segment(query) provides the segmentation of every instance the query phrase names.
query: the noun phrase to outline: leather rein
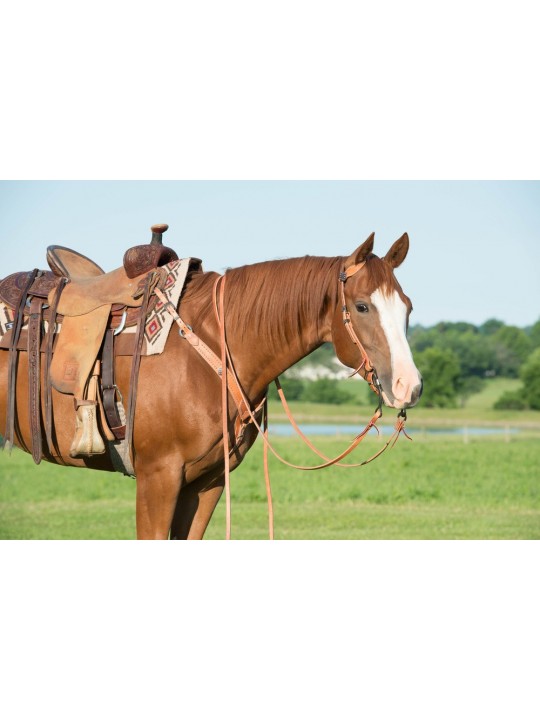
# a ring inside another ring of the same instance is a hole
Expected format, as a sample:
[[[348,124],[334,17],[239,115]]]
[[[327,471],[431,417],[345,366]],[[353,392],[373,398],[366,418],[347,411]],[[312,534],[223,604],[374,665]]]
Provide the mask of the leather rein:
[[[358,467],[368,464],[378,457],[390,446],[394,446],[401,433],[410,439],[405,430],[406,411],[400,411],[391,437],[379,451],[364,461],[352,464],[341,463],[359,444],[373,427],[379,432],[376,424],[382,416],[382,388],[375,369],[353,327],[345,296],[345,282],[365,265],[365,260],[340,272],[338,281],[342,310],[343,322],[351,340],[358,348],[362,362],[350,377],[360,372],[378,397],[378,405],[372,417],[364,428],[344,451],[334,458],[329,458],[317,449],[299,428],[290,411],[278,378],[275,382],[285,413],[295,431],[310,449],[325,462],[312,466],[302,466],[291,463],[280,456],[268,439],[268,403],[266,395],[254,410],[240,385],[227,342],[225,328],[224,297],[226,276],[218,276],[214,284],[213,293],[214,310],[219,329],[220,341],[220,358],[207,346],[179,316],[175,307],[157,287],[154,291],[163,306],[172,316],[179,328],[179,332],[212,368],[221,379],[222,429],[224,448],[224,473],[226,504],[226,539],[231,539],[230,456],[235,447],[241,442],[245,428],[252,422],[263,439],[264,469],[266,490],[268,503],[269,537],[274,540],[273,510],[268,463],[269,450],[281,462],[291,468],[302,470],[317,470],[336,465],[340,467]],[[229,439],[229,393],[239,411],[235,425],[235,445],[231,450]]]

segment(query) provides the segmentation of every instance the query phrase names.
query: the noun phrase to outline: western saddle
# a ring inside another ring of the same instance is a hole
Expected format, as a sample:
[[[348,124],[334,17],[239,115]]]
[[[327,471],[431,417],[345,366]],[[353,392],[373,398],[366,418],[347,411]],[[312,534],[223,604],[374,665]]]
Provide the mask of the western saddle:
[[[43,416],[47,450],[50,456],[60,457],[53,426],[52,389],[74,396],[75,433],[69,453],[71,457],[90,456],[104,453],[106,448],[98,427],[98,415],[103,433],[108,441],[126,440],[131,447],[137,388],[137,381],[146,317],[156,303],[155,288],[163,289],[167,277],[166,264],[178,259],[177,253],[162,244],[162,235],[168,228],[167,224],[153,225],[151,243],[130,248],[124,255],[122,267],[106,273],[93,261],[81,254],[62,246],[47,247],[48,271],[18,272],[0,281],[0,300],[10,309],[12,319],[1,341],[0,347],[9,352],[6,428],[2,444],[12,447],[16,426],[16,408],[17,350],[28,352],[28,389],[32,457],[37,464],[43,457],[41,400],[43,395]],[[129,325],[136,325],[127,411],[124,415],[114,377],[114,335]]]

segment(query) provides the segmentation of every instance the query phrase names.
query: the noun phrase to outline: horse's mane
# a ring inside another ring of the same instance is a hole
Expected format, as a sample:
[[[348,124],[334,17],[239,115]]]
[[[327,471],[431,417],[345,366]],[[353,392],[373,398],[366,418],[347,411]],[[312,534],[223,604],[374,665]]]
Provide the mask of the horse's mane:
[[[282,341],[289,342],[300,335],[307,323],[312,323],[314,318],[322,317],[327,308],[328,302],[334,298],[328,298],[328,289],[335,284],[337,292],[337,279],[342,258],[336,258],[304,256],[306,257],[265,262],[230,270],[227,274],[227,310],[235,319],[241,338],[257,323],[262,341]]]
[[[337,298],[339,272],[343,267],[344,257],[326,257],[307,256],[298,258],[268,261],[227,270],[226,276],[225,307],[226,315],[243,338],[256,324],[262,342],[289,342],[299,335],[307,323],[324,316],[329,302],[335,302]],[[182,296],[182,303],[201,302],[200,312],[212,312],[212,290],[217,274],[212,272],[192,275]],[[372,254],[365,265],[368,270],[368,289],[370,293],[378,287],[389,289],[397,284],[390,265]]]

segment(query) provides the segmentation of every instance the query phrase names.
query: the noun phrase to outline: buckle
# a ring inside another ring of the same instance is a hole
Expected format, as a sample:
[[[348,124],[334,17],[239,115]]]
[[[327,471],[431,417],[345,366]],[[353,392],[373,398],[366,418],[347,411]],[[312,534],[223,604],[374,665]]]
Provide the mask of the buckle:
[[[179,330],[179,334],[182,338],[186,339],[186,335],[183,329],[181,327]],[[189,325],[190,324],[184,323],[187,328],[188,328],[190,332],[193,332],[193,328]]]
[[[102,391],[110,390],[114,390],[116,395],[117,393],[122,403],[123,403],[123,397],[121,392],[119,388],[116,384],[116,383],[111,384],[113,385],[107,384],[108,385],[102,384]]]

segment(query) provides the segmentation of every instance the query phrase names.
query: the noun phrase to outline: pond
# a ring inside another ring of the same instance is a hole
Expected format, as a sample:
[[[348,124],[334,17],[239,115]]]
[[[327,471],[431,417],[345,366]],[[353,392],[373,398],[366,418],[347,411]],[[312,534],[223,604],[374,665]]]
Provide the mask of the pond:
[[[450,427],[416,427],[406,426],[407,433],[413,437],[417,435],[457,435],[465,437],[472,436],[505,435],[514,434],[518,432],[517,428],[503,427],[476,427],[472,426]],[[303,433],[308,436],[355,436],[363,429],[364,425],[340,424],[300,424],[299,426]],[[283,437],[288,437],[296,434],[294,429],[290,424],[276,423],[269,426],[270,434]],[[394,425],[378,425],[381,436],[390,435],[394,432]],[[376,429],[371,429],[370,433],[376,435]]]

